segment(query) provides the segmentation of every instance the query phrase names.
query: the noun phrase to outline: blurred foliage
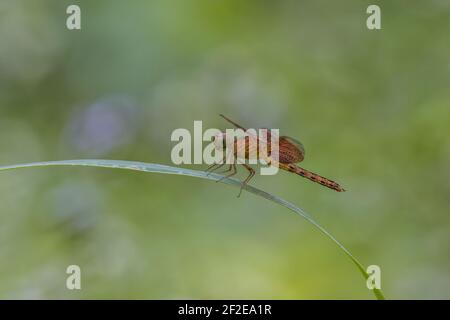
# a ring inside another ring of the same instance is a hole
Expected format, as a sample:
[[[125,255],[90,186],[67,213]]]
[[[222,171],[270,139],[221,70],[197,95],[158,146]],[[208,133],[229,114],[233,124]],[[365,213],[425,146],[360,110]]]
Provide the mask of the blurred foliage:
[[[207,1],[131,1],[5,0],[0,3],[0,164],[75,158],[102,158],[136,160],[170,164],[171,133],[176,127],[192,128],[194,120],[203,120],[206,127],[227,128],[219,113],[223,113],[247,127],[273,127],[302,141],[306,148],[304,167],[341,182],[349,192],[337,193],[287,173],[253,179],[254,185],[287,199],[308,211],[367,265],[376,264],[382,268],[382,288],[388,298],[450,298],[450,195],[450,40],[450,2],[443,0],[425,1]],[[237,200],[234,188],[186,177],[152,175],[91,168],[49,168],[1,173],[0,178],[0,298],[372,298],[354,267],[337,248],[299,217],[246,193]],[[82,270],[82,291],[69,291],[65,287],[67,265],[78,264]],[[382,30],[370,31],[365,27],[367,5],[377,3],[382,9]],[[79,3],[82,11],[82,30],[66,30],[66,6]]]

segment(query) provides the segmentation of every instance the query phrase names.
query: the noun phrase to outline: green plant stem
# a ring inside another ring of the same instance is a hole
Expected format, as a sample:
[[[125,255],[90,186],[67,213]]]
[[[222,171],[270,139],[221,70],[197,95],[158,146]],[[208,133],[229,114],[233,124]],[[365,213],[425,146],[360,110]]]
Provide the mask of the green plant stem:
[[[80,166],[101,167],[123,169],[157,173],[183,175],[188,176],[202,178],[212,180],[223,178],[223,176],[213,173],[157,164],[130,161],[116,160],[89,159],[83,160],[70,160],[52,161],[17,164],[5,166],[0,166],[0,171],[31,167],[58,166]],[[244,185],[243,189],[249,192],[279,204],[289,209],[298,214],[308,221],[322,233],[336,244],[351,260],[362,274],[366,280],[369,276],[362,264],[331,234],[302,209],[283,199],[249,185]],[[242,184],[239,180],[228,178],[224,178],[221,182],[227,184],[236,186],[240,188]],[[384,300],[384,296],[381,290],[377,289],[373,289],[374,296],[380,300]]]

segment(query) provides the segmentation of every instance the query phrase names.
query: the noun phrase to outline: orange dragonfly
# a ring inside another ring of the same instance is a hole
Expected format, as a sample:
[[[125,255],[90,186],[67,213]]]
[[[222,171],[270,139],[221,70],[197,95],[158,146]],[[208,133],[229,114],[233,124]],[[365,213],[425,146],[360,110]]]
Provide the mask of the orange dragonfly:
[[[305,151],[302,143],[288,136],[280,136],[278,140],[278,161],[270,157],[271,153],[274,149],[271,145],[271,131],[267,130],[267,142],[263,142],[263,140],[250,134],[245,135],[245,141],[238,141],[243,138],[234,137],[234,142],[232,155],[225,155],[222,162],[211,165],[206,171],[213,172],[227,164],[227,157],[230,156],[233,158],[231,163],[229,163],[229,168],[223,173],[232,171],[231,173],[217,181],[233,176],[237,173],[236,164],[242,164],[249,174],[243,182],[238,196],[239,198],[243,187],[255,176],[255,170],[244,162],[238,162],[239,155],[244,155],[245,160],[252,159],[252,156],[263,157],[261,150],[264,147],[268,156],[265,160],[268,164],[277,165],[280,169],[297,174],[319,184],[339,192],[346,191],[338,183],[334,181],[300,167],[295,164],[304,160]],[[226,139],[226,133],[222,132],[214,137],[214,142],[217,148],[223,148],[223,152],[227,152],[227,146],[224,142]],[[237,128],[247,132],[247,130],[223,115],[219,115],[232,124]],[[250,139],[256,139],[255,143],[251,143]],[[257,150],[251,150],[252,146]],[[245,148],[245,150],[239,149],[240,148]],[[262,143],[266,143],[263,147]]]

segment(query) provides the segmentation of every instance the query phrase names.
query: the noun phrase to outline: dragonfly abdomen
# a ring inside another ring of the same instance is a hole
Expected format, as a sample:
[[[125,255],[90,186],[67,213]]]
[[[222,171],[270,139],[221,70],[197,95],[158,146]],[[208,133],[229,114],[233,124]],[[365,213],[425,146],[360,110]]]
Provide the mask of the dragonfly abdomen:
[[[345,191],[345,189],[341,187],[338,183],[334,181],[302,168],[297,166],[294,164],[284,164],[280,163],[279,165],[281,169],[283,169],[287,171],[295,173],[312,181],[339,192]]]

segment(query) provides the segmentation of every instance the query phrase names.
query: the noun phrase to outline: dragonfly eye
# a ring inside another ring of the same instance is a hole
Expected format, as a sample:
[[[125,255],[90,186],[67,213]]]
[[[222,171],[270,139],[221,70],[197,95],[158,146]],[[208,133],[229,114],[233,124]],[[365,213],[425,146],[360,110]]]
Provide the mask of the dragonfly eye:
[[[225,148],[226,147],[225,142],[225,135],[222,133],[217,133],[213,138],[213,142],[217,150],[220,150]]]

